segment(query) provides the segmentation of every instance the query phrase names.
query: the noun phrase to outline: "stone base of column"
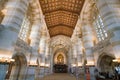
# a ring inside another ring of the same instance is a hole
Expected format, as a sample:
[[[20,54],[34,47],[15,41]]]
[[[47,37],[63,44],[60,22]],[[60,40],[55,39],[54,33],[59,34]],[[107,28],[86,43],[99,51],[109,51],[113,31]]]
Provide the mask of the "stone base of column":
[[[35,73],[36,67],[35,67],[29,66],[31,67],[28,67],[26,78],[26,80],[35,80]]]
[[[46,67],[44,71],[45,71],[45,76],[49,75],[50,73],[50,68]]]
[[[45,74],[45,70],[44,72],[45,68],[44,67],[40,67],[40,69],[39,78],[43,78]]]
[[[74,74],[75,70],[75,67],[72,67],[71,69],[71,73]]]
[[[89,77],[90,79],[91,80],[96,80],[94,72],[95,68],[94,66],[89,66],[88,68],[88,72],[86,72],[90,75],[88,76],[86,76],[86,78]]]
[[[84,67],[80,66],[82,67],[79,67],[79,76],[80,80],[81,78],[85,80],[86,80],[85,76],[86,78]]]

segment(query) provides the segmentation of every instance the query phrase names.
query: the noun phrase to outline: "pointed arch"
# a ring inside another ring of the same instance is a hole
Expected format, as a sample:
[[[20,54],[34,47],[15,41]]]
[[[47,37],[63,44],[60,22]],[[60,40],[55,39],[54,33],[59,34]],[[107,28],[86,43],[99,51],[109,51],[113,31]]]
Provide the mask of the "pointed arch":
[[[98,70],[99,68],[99,71],[103,72],[107,72],[109,68],[110,71],[111,69],[112,71],[112,60],[116,58],[115,57],[113,54],[108,54],[110,53],[103,52],[102,54],[98,56],[97,64]],[[107,67],[107,70],[106,68]]]

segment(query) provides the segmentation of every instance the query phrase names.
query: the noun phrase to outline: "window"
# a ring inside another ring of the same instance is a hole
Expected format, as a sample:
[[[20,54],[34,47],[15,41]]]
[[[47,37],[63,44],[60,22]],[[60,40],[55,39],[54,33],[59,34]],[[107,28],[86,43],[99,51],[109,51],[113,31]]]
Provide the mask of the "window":
[[[28,17],[25,16],[25,17],[22,24],[19,35],[19,38],[26,42],[28,42],[28,40],[30,32],[31,27],[30,26],[30,22],[28,18]]]
[[[95,19],[94,24],[96,31],[99,42],[100,41],[104,40],[107,36],[108,36],[106,31],[105,31],[103,22],[100,15],[97,15],[99,16]]]

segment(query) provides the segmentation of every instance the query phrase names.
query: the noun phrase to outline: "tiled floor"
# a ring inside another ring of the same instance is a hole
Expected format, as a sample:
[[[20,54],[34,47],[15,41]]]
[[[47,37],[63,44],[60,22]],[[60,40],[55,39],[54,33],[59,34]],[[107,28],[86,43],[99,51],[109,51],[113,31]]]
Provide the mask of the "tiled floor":
[[[76,79],[73,75],[65,73],[54,73],[56,74],[49,75],[45,77],[42,79],[39,80],[76,80]],[[78,80],[82,80],[84,79],[80,79]]]

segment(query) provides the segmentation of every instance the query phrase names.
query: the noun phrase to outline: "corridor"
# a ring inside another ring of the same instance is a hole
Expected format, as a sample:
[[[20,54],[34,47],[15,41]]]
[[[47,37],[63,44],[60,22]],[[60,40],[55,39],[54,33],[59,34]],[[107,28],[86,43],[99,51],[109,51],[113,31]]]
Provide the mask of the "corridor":
[[[120,0],[0,0],[0,80],[97,80],[103,78],[108,79],[117,78],[113,80],[120,80],[120,22]]]
[[[45,77],[41,80],[75,80],[77,79],[73,76],[69,74],[65,73],[55,73],[53,74]],[[84,79],[79,79],[82,80]]]

